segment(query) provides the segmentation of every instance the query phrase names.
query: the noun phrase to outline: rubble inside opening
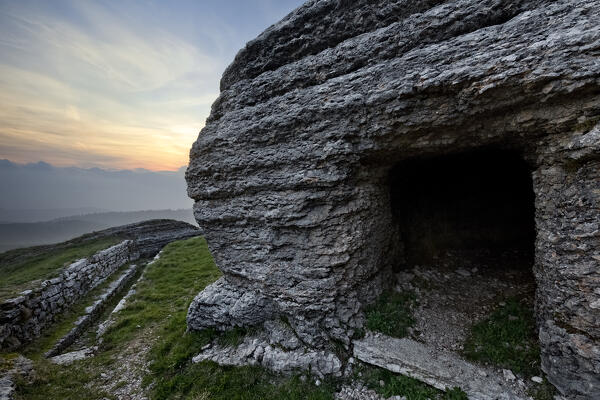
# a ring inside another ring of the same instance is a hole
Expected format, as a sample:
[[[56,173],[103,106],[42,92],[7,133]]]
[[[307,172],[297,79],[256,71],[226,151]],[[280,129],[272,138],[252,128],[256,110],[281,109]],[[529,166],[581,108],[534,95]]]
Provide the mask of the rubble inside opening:
[[[400,233],[400,244],[404,257],[394,264],[398,291],[414,291],[417,297],[416,322],[409,335],[440,350],[461,351],[471,326],[486,317],[500,303],[507,298],[516,297],[533,305],[535,293],[535,281],[532,271],[534,260],[535,220],[534,194],[530,171],[527,165],[515,152],[488,150],[398,163],[390,172],[390,197],[394,221]]]

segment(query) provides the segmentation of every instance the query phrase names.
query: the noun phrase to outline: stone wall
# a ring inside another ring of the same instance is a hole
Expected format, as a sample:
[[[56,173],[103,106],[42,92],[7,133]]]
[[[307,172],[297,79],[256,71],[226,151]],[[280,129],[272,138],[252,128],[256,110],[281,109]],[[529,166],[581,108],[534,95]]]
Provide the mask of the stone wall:
[[[542,367],[546,371],[551,382],[560,388],[569,388],[568,394],[589,393],[592,398],[600,398],[600,124],[588,132],[574,137],[567,135],[539,142],[538,168],[533,174],[536,193],[536,219],[537,231],[535,272],[537,284],[536,309],[542,349]]]
[[[600,288],[598,222],[598,127],[600,112],[600,0],[351,0],[310,0],[243,48],[223,76],[220,93],[205,127],[191,150],[187,176],[189,194],[195,201],[194,212],[223,277],[196,297],[187,315],[190,329],[216,328],[221,330],[284,316],[303,343],[323,348],[336,341],[350,345],[352,334],[365,322],[361,309],[386,287],[391,261],[402,258],[401,235],[391,217],[389,173],[401,161],[491,148],[517,152],[535,172],[537,238],[536,247],[537,303],[544,369],[562,392],[573,398],[598,398],[598,360],[598,299]]]
[[[22,292],[20,296],[6,301],[0,304],[0,349],[12,349],[17,348],[39,336],[54,320],[60,314],[86,294],[100,284],[120,267],[125,264],[139,258],[139,253],[133,241],[126,240],[120,243],[84,259],[79,260],[69,265],[55,278],[43,281],[39,287]]]
[[[91,306],[86,307],[84,314],[75,321],[74,326],[68,333],[57,341],[51,349],[43,355],[47,358],[54,357],[62,352],[66,349],[73,343],[98,319],[108,303],[129,284],[140,268],[136,264],[132,264],[116,279],[110,283],[106,289],[95,301]]]

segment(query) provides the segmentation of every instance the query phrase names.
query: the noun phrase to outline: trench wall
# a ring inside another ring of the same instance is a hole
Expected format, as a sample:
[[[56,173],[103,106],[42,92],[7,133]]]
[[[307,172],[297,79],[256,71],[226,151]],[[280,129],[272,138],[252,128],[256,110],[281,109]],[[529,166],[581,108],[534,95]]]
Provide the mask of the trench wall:
[[[107,249],[102,250],[87,258],[81,259],[69,265],[55,278],[43,281],[37,288],[22,292],[19,297],[7,300],[0,304],[0,350],[13,350],[40,336],[45,329],[63,312],[90,291],[96,287],[123,265],[139,258],[139,251],[133,241],[126,240]]]

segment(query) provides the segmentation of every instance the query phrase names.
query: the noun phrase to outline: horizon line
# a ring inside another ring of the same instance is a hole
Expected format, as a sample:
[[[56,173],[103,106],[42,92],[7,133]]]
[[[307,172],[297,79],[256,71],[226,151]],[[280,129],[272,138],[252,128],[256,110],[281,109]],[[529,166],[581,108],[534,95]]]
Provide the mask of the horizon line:
[[[150,169],[145,167],[127,168],[109,168],[101,166],[84,166],[73,164],[60,165],[54,164],[41,160],[34,162],[16,162],[6,158],[0,158],[0,165],[6,162],[16,166],[23,167],[47,166],[59,169],[66,169],[73,168],[83,170],[100,170],[108,172],[120,172],[124,171],[139,172],[143,171],[159,173],[160,172],[177,172],[189,166],[186,164],[172,170],[168,169]]]

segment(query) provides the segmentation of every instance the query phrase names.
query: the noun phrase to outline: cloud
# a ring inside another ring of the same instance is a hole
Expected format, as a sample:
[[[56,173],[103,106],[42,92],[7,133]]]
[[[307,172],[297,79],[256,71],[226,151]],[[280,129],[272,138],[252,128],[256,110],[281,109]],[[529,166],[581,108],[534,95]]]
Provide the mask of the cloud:
[[[209,113],[211,103],[218,95],[216,78],[223,67],[223,62],[202,52],[196,47],[164,30],[132,25],[114,10],[99,3],[78,1],[67,4],[71,13],[78,18],[68,18],[29,7],[2,7],[0,21],[0,91],[0,156],[23,162],[38,157],[59,165],[78,163],[87,158],[100,165],[128,168],[134,166],[152,169],[175,169],[187,162],[188,150]]]

